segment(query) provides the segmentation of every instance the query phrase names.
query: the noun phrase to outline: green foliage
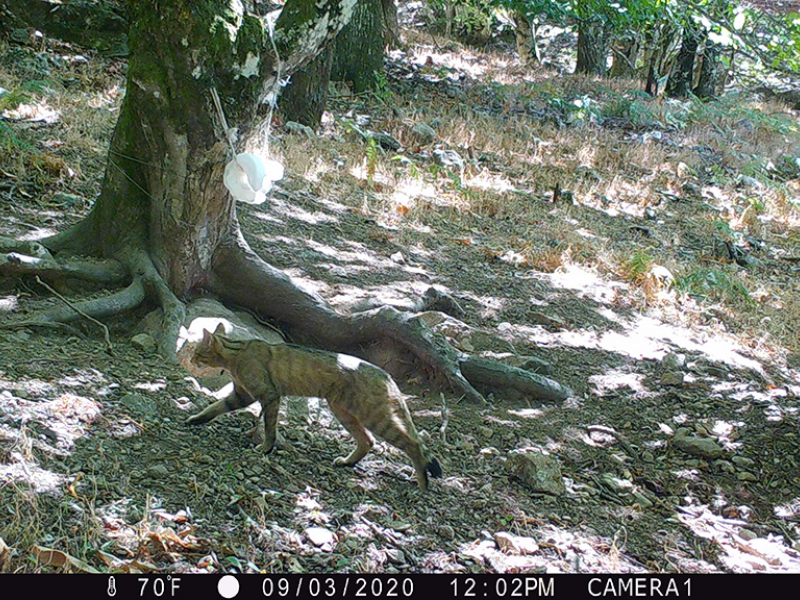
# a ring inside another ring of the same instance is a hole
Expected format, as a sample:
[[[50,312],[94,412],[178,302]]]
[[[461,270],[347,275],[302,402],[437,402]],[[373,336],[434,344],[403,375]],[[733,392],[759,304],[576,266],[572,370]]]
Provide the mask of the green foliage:
[[[623,265],[624,274],[629,281],[636,283],[641,283],[646,276],[654,262],[654,258],[646,251],[637,249],[634,253]]]
[[[49,91],[52,84],[47,80],[31,80],[20,85],[11,90],[4,90],[4,93],[0,93],[0,111],[11,109],[15,108],[21,104],[31,101],[35,95],[45,94]]]
[[[753,301],[746,287],[735,277],[720,269],[697,268],[686,274],[676,278],[675,285],[676,289],[681,292],[703,301],[721,301],[733,304],[743,301],[749,304]]]
[[[601,113],[604,118],[624,120],[629,122],[637,127],[644,127],[656,125],[659,121],[653,112],[644,101],[627,98],[620,98],[610,102],[603,107]]]
[[[390,105],[393,97],[393,93],[390,87],[388,79],[385,73],[381,71],[373,71],[373,87],[372,92],[374,97],[379,101],[385,105]]]
[[[460,36],[468,38],[481,36],[486,32],[490,32],[495,22],[493,11],[496,4],[493,0],[453,0],[455,10],[452,22],[453,32]],[[435,23],[441,30],[445,30],[446,16],[446,0],[430,0],[429,4],[433,11]]]
[[[366,162],[366,167],[369,185],[372,185],[374,181],[374,177],[379,163],[380,154],[376,140],[371,136],[366,137],[366,145],[365,152],[367,161]]]

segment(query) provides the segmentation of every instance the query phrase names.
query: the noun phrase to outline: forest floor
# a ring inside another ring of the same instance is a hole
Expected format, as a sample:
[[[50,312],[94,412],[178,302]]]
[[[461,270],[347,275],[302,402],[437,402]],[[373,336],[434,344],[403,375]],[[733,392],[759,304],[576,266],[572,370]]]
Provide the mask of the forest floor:
[[[317,134],[275,121],[269,151],[286,165],[287,176],[266,204],[239,209],[246,238],[261,255],[344,310],[378,302],[408,308],[431,285],[456,297],[466,315],[441,329],[459,349],[511,361],[535,357],[551,364],[550,376],[572,388],[575,396],[559,404],[496,395],[482,408],[430,391],[416,381],[402,381],[416,422],[445,470],[426,495],[418,493],[407,457],[381,445],[352,471],[334,468],[331,461],[353,443],[325,408],[286,411],[281,418],[282,448],[265,457],[255,451],[245,433],[256,418],[246,410],[201,428],[188,428],[183,420],[208,402],[181,369],[131,341],[147,309],[109,322],[113,355],[96,323],[78,323],[70,329],[0,329],[0,572],[85,571],[122,572],[621,572],[787,572],[800,570],[800,228],[800,139],[796,113],[733,87],[717,101],[650,99],[636,82],[574,77],[554,38],[548,68],[521,68],[509,46],[479,51],[447,40],[409,32],[407,51],[393,53],[378,93],[354,97],[340,87]],[[86,214],[99,190],[111,131],[124,89],[125,61],[85,54],[51,40],[0,46],[0,143],[0,236],[33,239],[63,229]],[[533,493],[507,469],[511,451],[543,450],[557,459],[565,487],[559,494]],[[5,322],[63,302],[32,280],[0,280],[0,311]],[[86,291],[59,288],[64,297]]]

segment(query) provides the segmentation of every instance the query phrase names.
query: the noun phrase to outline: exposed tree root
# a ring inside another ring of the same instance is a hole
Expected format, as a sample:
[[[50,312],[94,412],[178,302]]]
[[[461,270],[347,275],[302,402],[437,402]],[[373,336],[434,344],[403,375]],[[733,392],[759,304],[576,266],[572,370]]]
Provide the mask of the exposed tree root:
[[[52,258],[35,256],[17,253],[5,253],[0,255],[0,274],[7,275],[36,275],[49,280],[73,278],[105,285],[120,285],[129,279],[129,275],[126,269],[116,261],[102,261],[83,259],[70,259],[62,261],[58,261]]]
[[[511,387],[527,395],[550,401],[567,398],[571,393],[569,389],[543,376],[486,359],[475,359],[456,350],[440,335],[433,332],[416,316],[386,306],[351,315],[341,315],[317,295],[301,288],[284,273],[262,260],[240,239],[236,245],[219,247],[207,288],[224,300],[258,311],[263,316],[277,321],[293,339],[299,339],[304,343],[338,351],[353,351],[376,342],[388,341],[401,350],[408,351],[440,377],[458,394],[475,403],[482,404],[486,401],[475,385],[499,389]]]
[[[103,319],[138,307],[146,297],[145,288],[141,277],[135,277],[131,284],[125,288],[109,295],[98,298],[76,302],[71,305],[54,308],[41,313],[34,319],[26,323],[35,324],[39,322],[49,322],[68,323],[89,316],[95,319]],[[18,326],[27,322],[12,324]]]
[[[78,279],[103,285],[121,285],[129,280],[129,273],[122,264],[114,260],[106,260],[79,258],[70,258],[63,260],[56,260],[44,244],[33,241],[20,241],[0,236],[0,275],[36,275],[48,280]]]
[[[327,302],[257,256],[240,236],[234,243],[220,245],[216,252],[211,272],[203,284],[204,288],[226,301],[254,310],[279,324],[291,338],[306,344],[332,350],[364,354],[366,348],[379,343],[396,355],[410,354],[429,369],[439,383],[449,386],[454,393],[476,404],[485,404],[484,396],[479,390],[499,390],[511,388],[524,395],[546,401],[564,400],[572,394],[568,388],[544,376],[488,359],[470,356],[457,350],[440,334],[434,332],[414,313],[402,312],[392,307],[383,306],[352,314],[342,314],[333,309]],[[158,301],[163,311],[158,349],[165,358],[176,360],[176,342],[185,318],[185,305],[171,290],[146,252],[140,248],[121,255],[119,261],[55,260],[43,247],[26,249],[44,256],[21,255],[14,253],[0,254],[0,274],[39,275],[57,278],[75,277],[100,283],[113,284],[132,274],[133,278],[128,287],[104,297],[72,303],[46,311],[29,321],[9,323],[5,327],[36,326],[69,322],[82,318],[93,320],[105,318],[136,308],[149,296]],[[439,303],[448,300],[441,308],[460,309],[450,297],[433,294],[424,301]],[[76,237],[66,236],[72,245]]]
[[[143,250],[135,250],[124,254],[120,260],[106,259],[69,258],[57,260],[50,254],[49,247],[58,248],[64,244],[71,248],[81,248],[85,229],[79,225],[40,243],[18,241],[0,237],[0,250],[7,251],[0,255],[0,275],[14,275],[33,276],[59,280],[73,278],[105,285],[119,285],[134,278],[127,287],[108,296],[79,302],[71,302],[61,296],[64,306],[45,311],[30,320],[8,323],[6,327],[43,326],[55,324],[65,324],[80,318],[85,318],[99,323],[98,319],[106,318],[136,308],[149,296],[155,297],[164,312],[160,351],[164,357],[177,361],[175,341],[185,316],[185,306],[169,288],[148,255]],[[111,347],[107,329],[103,326],[107,344]],[[58,294],[48,286],[39,281],[52,292]],[[18,252],[7,252],[12,249]]]
[[[573,393],[570,389],[549,378],[533,372],[488,359],[464,354],[459,362],[461,370],[468,379],[478,383],[478,385],[496,389],[511,388],[526,396],[549,402],[562,401],[570,397]]]
[[[93,322],[102,328],[109,353],[113,355],[113,346],[110,339],[110,335],[108,327],[104,324],[96,319],[84,313],[83,313],[68,300],[47,284],[45,283],[37,276],[36,278],[37,282],[53,294],[55,295],[76,312],[77,312],[87,319]]]
[[[180,329],[185,319],[185,306],[169,288],[165,281],[158,272],[150,257],[143,252],[139,252],[134,255],[132,265],[134,272],[141,273],[144,283],[150,294],[155,296],[162,308],[163,313],[162,320],[162,333],[159,339],[159,350],[162,356],[173,362],[177,362],[176,343]]]

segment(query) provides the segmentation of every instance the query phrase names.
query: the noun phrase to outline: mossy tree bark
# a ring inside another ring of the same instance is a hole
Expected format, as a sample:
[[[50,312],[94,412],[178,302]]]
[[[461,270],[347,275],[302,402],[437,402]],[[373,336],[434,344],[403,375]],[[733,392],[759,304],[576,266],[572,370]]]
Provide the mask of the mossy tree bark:
[[[473,384],[480,384],[481,368],[471,383],[460,370],[467,360],[414,316],[385,307],[351,315],[339,314],[323,299],[298,287],[289,277],[257,256],[249,247],[240,230],[234,203],[223,184],[223,167],[230,158],[224,131],[213,105],[211,90],[217,90],[229,125],[236,127],[241,147],[257,127],[257,110],[267,96],[278,92],[280,78],[291,74],[318,55],[319,49],[349,21],[356,0],[287,0],[275,25],[274,44],[260,18],[237,11],[228,0],[130,0],[130,53],[126,93],[110,146],[101,194],[88,217],[64,232],[42,240],[38,257],[8,251],[0,244],[0,274],[57,276],[81,277],[95,281],[123,281],[124,289],[102,298],[75,304],[82,312],[66,309],[42,314],[40,323],[64,322],[86,316],[101,317],[134,307],[150,296],[163,307],[161,352],[174,359],[176,338],[184,317],[184,299],[205,292],[256,311],[281,326],[293,339],[311,345],[363,355],[367,347],[378,345],[417,359],[421,367],[454,392],[478,403],[484,400]],[[556,398],[569,393],[555,384]],[[515,372],[508,382],[513,387],[521,374]],[[495,384],[497,371],[484,378]],[[281,58],[280,68],[273,47]]]
[[[307,65],[291,76],[291,80],[282,92],[279,103],[282,112],[287,121],[294,121],[315,129],[320,125],[322,116],[328,99],[328,92],[333,56],[333,49],[329,47],[324,50]]]
[[[699,32],[697,26],[693,25],[686,25],[683,30],[680,49],[674,66],[666,87],[666,92],[669,96],[683,98],[689,95],[692,91],[694,79],[695,65],[699,43]]]
[[[359,0],[350,23],[337,35],[331,78],[337,81],[344,81],[352,83],[354,93],[360,93],[374,88],[384,71],[385,25],[384,9],[382,0]]]
[[[579,21],[578,27],[576,73],[604,76],[607,70],[608,42],[608,29],[604,20],[588,18]]]

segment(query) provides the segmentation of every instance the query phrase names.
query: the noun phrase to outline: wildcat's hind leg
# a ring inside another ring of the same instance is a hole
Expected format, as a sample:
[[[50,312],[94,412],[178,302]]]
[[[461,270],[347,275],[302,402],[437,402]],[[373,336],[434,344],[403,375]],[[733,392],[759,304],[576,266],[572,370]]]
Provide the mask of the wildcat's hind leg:
[[[229,394],[221,399],[213,403],[200,412],[189,417],[186,421],[187,424],[194,425],[204,424],[212,420],[222,414],[240,409],[246,407],[256,401],[247,394],[241,393],[233,388]]]
[[[339,466],[353,466],[365,456],[372,448],[374,444],[374,440],[361,423],[353,414],[337,405],[329,402],[329,407],[334,415],[345,428],[353,437],[358,445],[347,457],[337,457],[334,461],[334,465]]]

